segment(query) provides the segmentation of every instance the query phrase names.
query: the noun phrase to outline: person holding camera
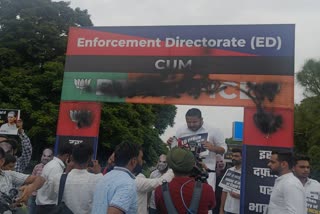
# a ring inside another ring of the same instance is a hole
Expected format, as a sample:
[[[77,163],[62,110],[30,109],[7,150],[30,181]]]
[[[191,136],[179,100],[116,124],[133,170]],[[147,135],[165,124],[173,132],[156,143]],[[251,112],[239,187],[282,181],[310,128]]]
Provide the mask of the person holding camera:
[[[2,194],[9,195],[13,187],[18,187],[21,192],[16,201],[19,202],[26,202],[31,194],[32,194],[32,192],[38,189],[43,185],[45,181],[43,177],[37,176],[29,175],[9,170],[1,170],[1,168],[3,165],[5,161],[5,151],[0,147],[0,191]]]
[[[224,138],[222,133],[217,129],[204,124],[203,118],[200,110],[196,108],[192,108],[187,111],[185,117],[186,121],[186,125],[179,128],[176,133],[176,138],[180,139],[181,138],[189,136],[203,135],[207,135],[207,139],[202,143],[204,149],[209,150],[206,152],[200,153],[200,158],[202,158],[204,163],[208,169],[215,170],[216,164],[216,154],[224,154],[227,150],[227,146]],[[215,191],[216,177],[215,173],[209,173],[209,176],[207,180],[208,184],[210,184]],[[167,144],[171,145],[171,147],[178,146],[173,144],[174,138],[168,138]]]
[[[195,166],[196,162],[194,155],[188,150],[179,147],[175,147],[168,153],[167,157],[167,161],[168,165],[173,171],[175,176],[170,183],[165,183],[158,187],[155,191],[155,199],[156,207],[159,213],[195,213],[206,214],[215,207],[215,197],[214,192],[212,187],[206,183],[201,183],[200,181],[196,181],[194,177],[190,177]]]

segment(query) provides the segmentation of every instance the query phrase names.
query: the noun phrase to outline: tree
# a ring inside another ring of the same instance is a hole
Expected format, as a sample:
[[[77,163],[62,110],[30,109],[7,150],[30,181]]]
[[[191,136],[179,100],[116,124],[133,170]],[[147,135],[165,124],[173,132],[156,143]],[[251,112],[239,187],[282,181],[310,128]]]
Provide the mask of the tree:
[[[302,70],[297,73],[297,79],[298,83],[302,85],[305,89],[305,91],[304,95],[307,96],[320,96],[320,60],[309,59],[304,65],[302,69]]]
[[[300,84],[305,88],[305,94],[306,98],[302,100],[300,104],[295,105],[294,115],[295,119],[294,128],[295,152],[309,155],[311,159],[311,163],[313,170],[313,175],[319,179],[320,179],[320,158],[319,154],[320,150],[320,61],[309,59],[304,65],[301,71],[297,75],[297,79]]]
[[[122,103],[116,104],[112,103],[108,103],[103,105],[102,109],[100,129],[100,148],[98,154],[104,161],[106,157],[103,158],[104,155],[114,149],[115,146],[124,140],[130,140],[141,145],[144,151],[144,159],[149,167],[157,161],[159,155],[163,153],[167,153],[166,145],[159,137],[169,125],[172,126],[174,122],[174,118],[176,113],[176,107],[172,105],[156,105],[136,104]]]
[[[51,2],[51,0],[30,0],[26,1],[16,0],[0,0],[0,88],[0,94],[1,108],[16,108],[21,109],[24,121],[24,127],[28,130],[28,134],[32,139],[34,150],[34,154],[40,154],[43,147],[54,143],[61,91],[64,63],[64,57],[66,46],[68,30],[70,26],[87,26],[93,25],[86,10],[74,9],[69,7],[69,3],[63,2]]]
[[[315,152],[320,150],[320,114],[319,116],[320,110],[320,97],[316,96],[317,97],[310,97],[303,100],[300,104],[295,106],[295,114],[294,112],[295,119],[294,130],[295,148],[295,152],[309,155],[312,161],[312,167],[315,173],[320,171],[320,164],[319,153]]]
[[[87,11],[88,10],[72,9],[67,2],[53,2],[49,0],[0,0],[0,96],[1,108],[14,108],[21,109],[25,127],[32,142],[34,151],[34,158],[39,158],[42,148],[55,144],[56,127],[59,110],[60,99],[63,77],[65,56],[68,32],[70,26],[93,26]],[[169,125],[173,126],[173,120],[176,113],[176,106],[117,104],[105,104],[102,110],[102,119],[99,139],[101,152],[113,149],[121,140],[131,139],[142,145],[145,151],[145,158],[150,164],[156,160],[158,155],[167,149],[159,137]]]

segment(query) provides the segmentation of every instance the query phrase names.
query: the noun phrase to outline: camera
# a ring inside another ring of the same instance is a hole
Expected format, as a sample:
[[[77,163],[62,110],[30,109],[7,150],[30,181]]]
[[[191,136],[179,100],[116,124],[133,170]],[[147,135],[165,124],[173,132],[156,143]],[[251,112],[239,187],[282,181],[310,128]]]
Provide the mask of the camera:
[[[203,183],[207,183],[207,179],[209,176],[208,171],[202,166],[200,161],[198,160],[196,160],[196,164],[193,168],[191,175],[191,177],[194,177],[196,181],[201,181]]]
[[[0,192],[0,213],[13,213],[15,207],[14,205],[16,201],[17,197],[19,193],[19,191],[15,188],[13,188],[9,190],[8,194],[4,193],[5,192]]]
[[[94,165],[93,161],[91,161],[88,163],[88,167],[93,167]]]
[[[191,151],[195,157],[196,163],[192,171],[191,176],[192,177],[194,177],[196,181],[201,181],[202,183],[206,183],[209,176],[209,172],[216,172],[213,170],[211,170],[204,167],[202,161],[202,160],[206,158],[200,156],[200,153],[204,151],[202,144],[194,141],[191,141],[186,144],[183,145],[182,148],[185,148]]]

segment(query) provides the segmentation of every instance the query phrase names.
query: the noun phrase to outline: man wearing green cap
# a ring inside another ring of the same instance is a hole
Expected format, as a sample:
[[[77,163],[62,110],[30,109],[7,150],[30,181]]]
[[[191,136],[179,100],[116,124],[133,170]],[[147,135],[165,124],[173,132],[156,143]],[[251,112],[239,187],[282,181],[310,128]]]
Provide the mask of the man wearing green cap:
[[[227,146],[225,140],[221,131],[216,128],[211,127],[204,123],[202,115],[200,110],[196,108],[192,108],[187,111],[185,117],[186,121],[185,125],[177,129],[176,134],[176,138],[181,139],[190,137],[195,136],[207,136],[202,145],[207,151],[200,153],[200,157],[203,158],[203,162],[208,169],[214,170],[216,166],[216,154],[224,154],[227,150]],[[209,177],[207,181],[212,187],[215,191],[216,177],[215,173],[209,173]],[[171,147],[177,146],[172,143],[173,138],[169,138],[167,142]]]
[[[168,188],[172,201],[177,213],[185,213],[189,210],[194,191],[194,187],[196,183],[195,179],[190,176],[195,165],[195,159],[193,154],[188,150],[177,147],[175,147],[168,153],[167,158],[167,162],[169,166],[173,171],[175,175],[172,181],[168,184]],[[205,183],[202,183],[202,189],[198,206],[198,210],[194,213],[201,213],[206,214],[215,207],[215,197],[214,192],[211,186]],[[155,197],[156,207],[159,213],[167,213],[169,212],[166,206],[164,195],[162,190],[163,186],[159,186],[155,192]]]

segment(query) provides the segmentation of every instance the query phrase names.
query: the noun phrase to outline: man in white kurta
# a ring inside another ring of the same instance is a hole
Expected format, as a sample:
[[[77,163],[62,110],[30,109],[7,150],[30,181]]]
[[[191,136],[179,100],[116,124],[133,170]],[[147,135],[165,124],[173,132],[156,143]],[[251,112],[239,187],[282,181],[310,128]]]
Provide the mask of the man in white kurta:
[[[225,214],[239,214],[240,212],[240,193],[237,193],[235,190],[229,189],[224,188],[221,196],[220,213],[224,212],[225,210]],[[226,173],[230,170],[241,174],[242,158],[242,150],[240,149],[234,148],[232,151],[232,161],[233,167],[229,168],[227,172]],[[240,184],[240,179],[239,182]]]
[[[100,180],[103,176],[101,172],[101,168],[97,160],[92,161],[93,163],[93,167],[90,167],[90,172],[88,172],[88,165],[92,158],[93,151],[91,145],[87,143],[81,143],[74,146],[73,153],[72,152],[73,169],[68,173],[65,185],[65,187],[62,199],[65,203],[68,208],[74,213],[79,214],[86,214],[91,213],[92,208],[93,196],[95,189],[96,185]],[[53,177],[53,185],[54,191],[58,196],[61,174]]]
[[[156,169],[150,174],[150,178],[159,178],[163,175],[168,171],[168,165],[166,160],[166,156],[165,154],[161,154],[159,157],[158,162],[156,166]],[[158,213],[156,209],[155,198],[155,191],[154,189],[151,193],[151,194],[148,201],[149,205],[149,214],[154,214]],[[167,182],[169,182],[172,180],[170,179],[171,180]]]
[[[313,179],[309,178],[310,174],[310,159],[308,156],[302,155],[296,155],[294,161],[293,171],[295,175],[301,182],[304,187],[306,194],[306,201],[307,205],[308,213],[315,213],[320,211],[320,206],[319,208],[320,200],[320,183],[317,181]]]
[[[266,214],[302,214],[306,213],[305,191],[303,185],[299,180],[291,171],[293,163],[293,158],[291,153],[277,152],[272,152],[272,154],[268,164],[268,166],[271,170],[271,173],[275,174],[280,176],[276,180],[270,197],[270,201],[267,210]]]
[[[154,190],[159,186],[161,185],[164,180],[168,182],[170,182],[174,176],[173,172],[170,168],[165,174],[158,178],[147,178],[142,174],[141,173],[136,176],[135,183],[136,183],[138,199],[138,213],[141,214],[148,214],[148,193]]]
[[[36,198],[36,213],[42,214],[43,213],[47,213],[51,211],[57,203],[58,195],[54,192],[52,179],[57,175],[63,173],[66,165],[64,164],[69,160],[71,153],[72,155],[72,145],[68,143],[64,143],[59,145],[57,158],[56,156],[49,162],[45,165],[42,171],[41,175],[46,181],[42,187],[38,190]]]

